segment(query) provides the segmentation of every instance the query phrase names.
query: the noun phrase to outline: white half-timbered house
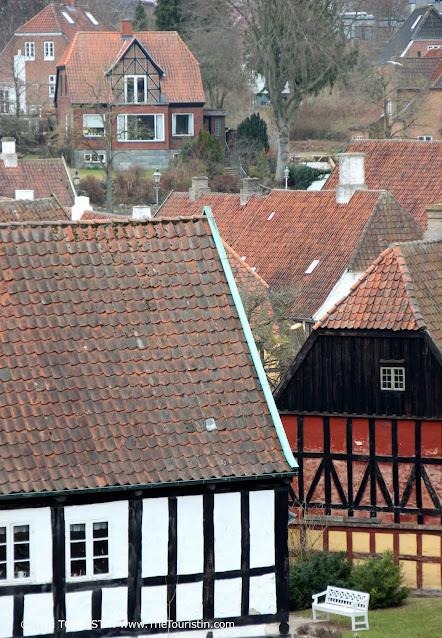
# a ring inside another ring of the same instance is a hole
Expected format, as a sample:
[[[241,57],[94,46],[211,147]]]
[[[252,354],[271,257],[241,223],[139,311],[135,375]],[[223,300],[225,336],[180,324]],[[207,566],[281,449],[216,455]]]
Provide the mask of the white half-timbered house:
[[[184,630],[205,638],[210,630],[219,637],[254,636],[288,631],[288,562],[287,543],[288,487],[296,468],[266,381],[210,209],[206,217],[148,221],[34,222],[0,225],[0,638],[54,637],[81,638],[177,635]]]

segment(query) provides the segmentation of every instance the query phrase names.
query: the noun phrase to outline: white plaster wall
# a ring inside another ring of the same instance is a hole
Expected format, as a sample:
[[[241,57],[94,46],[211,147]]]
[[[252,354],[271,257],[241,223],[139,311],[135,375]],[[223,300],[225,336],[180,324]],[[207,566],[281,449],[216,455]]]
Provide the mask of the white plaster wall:
[[[234,579],[216,580],[214,586],[214,618],[223,618],[241,616],[242,578],[236,578]]]
[[[168,617],[167,594],[167,585],[162,586],[146,587],[142,587],[141,598],[141,621],[146,624],[151,623],[157,623],[166,622]]]
[[[241,497],[239,492],[234,493],[220,494],[215,494],[214,499],[214,549],[215,571],[219,572],[240,569],[241,565]]]
[[[5,510],[0,510],[0,526],[12,524],[29,524],[30,530],[31,578],[26,580],[26,582],[45,583],[51,582],[52,578],[52,537],[50,508],[23,508],[25,509]]]
[[[12,596],[7,596],[3,597],[0,597],[0,638],[12,638],[13,626],[13,605],[14,601]]]
[[[275,573],[258,576],[254,576],[250,578],[249,600],[249,609],[251,613],[253,609],[256,613],[267,614],[276,613],[276,588]]]
[[[346,269],[330,292],[326,299],[320,308],[314,313],[313,318],[316,322],[320,319],[341,299],[348,294],[352,285],[358,280],[363,273],[361,272],[350,272]]]
[[[79,592],[71,592],[66,594],[66,628],[68,632],[87,630],[91,630],[92,612],[92,591],[81,591]]]
[[[194,496],[188,496],[178,497],[177,502],[177,574],[189,574],[202,573],[204,565],[203,511],[203,498],[201,494]]]
[[[196,582],[198,583],[177,584],[176,593],[176,617],[178,621],[193,620],[201,619],[203,615],[202,586],[202,582]]]
[[[115,502],[93,504],[65,507],[66,560],[68,561],[69,553],[69,526],[73,523],[81,523],[89,521],[100,522],[108,521],[109,525],[109,567],[110,571],[109,575],[100,575],[100,579],[107,578],[123,578],[128,576],[128,501],[119,501]],[[70,578],[68,568],[66,579],[70,581],[91,580],[90,576],[82,578]]]
[[[279,623],[270,623],[268,624],[258,624],[229,628],[218,628],[211,630],[215,638],[254,638],[257,636],[275,636],[279,635]],[[207,630],[196,630],[187,630],[183,633],[183,631],[170,631],[170,633],[163,633],[155,634],[155,638],[183,638],[184,634],[188,638],[207,638]],[[152,635],[143,635],[139,638],[152,638]]]
[[[275,496],[273,490],[259,490],[261,491],[250,492],[249,500],[250,518],[250,568],[258,567],[275,565],[275,547],[274,520]]]
[[[169,519],[168,498],[152,498],[143,500],[142,533],[142,576],[147,577],[167,575],[168,571],[168,533]]]
[[[127,600],[128,596],[127,587],[111,587],[102,589],[102,604],[101,627],[104,628],[119,627],[123,625],[127,622]]]
[[[54,629],[53,604],[53,597],[51,593],[45,593],[41,594],[28,594],[24,596],[23,636],[52,634]]]

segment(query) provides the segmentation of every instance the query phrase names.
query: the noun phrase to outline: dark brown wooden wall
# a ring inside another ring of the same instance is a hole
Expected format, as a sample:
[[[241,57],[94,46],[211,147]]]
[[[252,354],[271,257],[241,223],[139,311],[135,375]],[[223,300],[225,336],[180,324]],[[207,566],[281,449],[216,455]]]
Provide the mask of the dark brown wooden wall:
[[[313,345],[307,353],[284,389],[275,393],[276,402],[280,413],[291,412],[389,416],[402,416],[418,418],[440,418],[442,414],[442,368],[423,333],[383,331],[322,331],[311,337]],[[380,391],[380,370],[381,360],[404,360],[406,372],[406,391]]]

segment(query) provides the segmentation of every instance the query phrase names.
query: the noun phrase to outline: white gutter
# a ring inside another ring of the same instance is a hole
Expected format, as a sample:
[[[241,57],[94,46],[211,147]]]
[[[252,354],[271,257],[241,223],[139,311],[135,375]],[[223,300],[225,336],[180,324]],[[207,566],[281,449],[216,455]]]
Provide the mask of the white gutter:
[[[207,218],[212,234],[223,268],[244,333],[249,350],[264,394],[277,435],[282,447],[283,452],[287,462],[292,469],[297,469],[298,465],[293,455],[270,388],[252,333],[232,271],[210,206],[205,206],[203,211]]]

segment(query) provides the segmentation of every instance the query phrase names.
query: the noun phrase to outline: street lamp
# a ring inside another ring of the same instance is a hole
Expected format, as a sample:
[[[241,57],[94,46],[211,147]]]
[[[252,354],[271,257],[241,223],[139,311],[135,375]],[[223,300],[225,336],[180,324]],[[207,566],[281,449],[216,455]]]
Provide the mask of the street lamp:
[[[78,172],[78,170],[76,170],[73,176],[73,181],[75,190],[77,195],[78,195],[78,190],[80,183],[80,176]]]
[[[159,186],[161,177],[161,173],[160,173],[157,168],[156,170],[153,174],[153,178],[155,186],[156,198],[156,210],[158,210],[159,198]]]
[[[285,186],[285,190],[289,189],[288,188],[288,180],[290,173],[290,172],[287,166],[286,167],[284,171]]]

